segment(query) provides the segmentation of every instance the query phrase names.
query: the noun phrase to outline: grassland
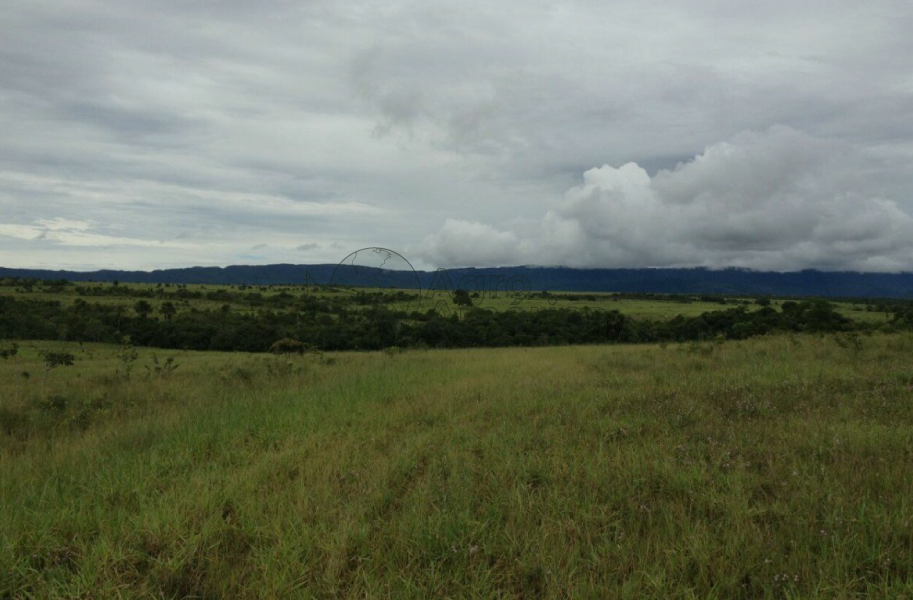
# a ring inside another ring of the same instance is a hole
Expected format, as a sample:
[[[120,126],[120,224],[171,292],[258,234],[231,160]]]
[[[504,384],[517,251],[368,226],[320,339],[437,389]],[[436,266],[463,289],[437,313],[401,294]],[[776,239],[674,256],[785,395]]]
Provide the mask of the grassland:
[[[798,335],[709,344],[347,353],[287,358],[253,355],[140,350],[136,361],[115,346],[22,343],[18,356],[0,362],[0,598],[913,598],[913,370],[910,335],[877,335],[854,340]],[[46,384],[39,349],[65,349],[77,355],[75,365],[50,371]],[[160,367],[170,355],[179,366],[173,373],[155,372],[154,353]]]
[[[119,307],[132,314],[139,295],[149,294],[148,300],[155,312],[160,312],[164,302],[175,302],[178,310],[217,310],[226,305],[238,313],[252,313],[259,309],[251,300],[268,299],[283,295],[291,300],[306,294],[340,304],[348,303],[357,293],[373,294],[401,292],[412,297],[408,300],[383,302],[385,306],[395,310],[426,310],[438,307],[443,299],[449,313],[456,311],[446,293],[404,289],[374,288],[334,288],[323,286],[240,286],[188,284],[181,289],[205,297],[177,301],[171,296],[178,287],[164,287],[154,284],[123,284],[120,292],[133,291],[122,295],[94,295],[100,292],[111,292],[114,286],[109,283],[78,283],[67,287],[40,285],[27,288],[17,285],[0,285],[0,295],[21,299],[60,302],[64,305],[71,305],[80,299],[94,303]],[[560,308],[615,310],[635,319],[668,320],[679,316],[690,317],[743,305],[749,310],[760,308],[752,298],[718,296],[728,306],[693,295],[656,295],[650,299],[610,293],[553,293],[549,299],[534,292],[510,296],[501,290],[487,293],[475,303],[479,307],[496,311],[518,308],[525,310]],[[869,302],[862,300],[836,300],[832,302],[839,313],[859,323],[882,323],[888,320],[884,312],[869,309]],[[206,295],[221,292],[234,295],[230,300],[207,299]],[[769,304],[778,309],[786,299],[772,298]],[[164,293],[164,297],[156,297],[156,293]]]

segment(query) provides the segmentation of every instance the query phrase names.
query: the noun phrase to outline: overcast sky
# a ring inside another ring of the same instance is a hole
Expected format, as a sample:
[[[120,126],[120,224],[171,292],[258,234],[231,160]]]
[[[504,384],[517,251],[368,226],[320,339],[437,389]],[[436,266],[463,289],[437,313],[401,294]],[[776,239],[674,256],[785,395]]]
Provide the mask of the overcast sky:
[[[705,265],[787,270],[806,268],[894,271],[913,270],[913,6],[908,0],[772,0],[750,3],[702,0],[380,2],[147,0],[91,1],[4,0],[0,5],[0,266],[81,269],[243,264],[337,262],[357,248],[383,245],[422,267],[536,264],[617,267]]]

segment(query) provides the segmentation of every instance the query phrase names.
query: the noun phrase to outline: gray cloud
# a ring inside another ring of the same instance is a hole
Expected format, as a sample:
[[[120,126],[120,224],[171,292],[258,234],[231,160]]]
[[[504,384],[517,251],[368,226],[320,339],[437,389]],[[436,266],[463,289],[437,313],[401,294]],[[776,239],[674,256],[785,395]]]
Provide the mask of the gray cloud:
[[[301,260],[301,246],[316,244],[306,258],[332,262],[347,250],[376,245],[420,252],[425,264],[546,261],[550,256],[585,264],[742,264],[775,268],[909,268],[896,229],[913,209],[913,69],[910,65],[913,6],[899,0],[873,0],[862,9],[850,0],[773,1],[737,7],[721,0],[669,0],[477,2],[401,1],[382,4],[284,1],[207,3],[75,0],[64,5],[50,0],[9,0],[0,10],[0,262],[9,266],[157,267]],[[723,140],[751,154],[752,165],[725,163],[748,178],[739,184],[701,165],[723,164],[715,154]],[[632,237],[635,230],[654,235],[656,221],[672,226],[675,242],[661,250]],[[89,223],[85,230],[55,233],[39,224],[56,220]],[[610,244],[600,236],[618,220],[628,223]],[[272,241],[253,258],[246,252],[265,238]],[[776,145],[782,161],[764,151],[764,144]],[[705,157],[677,170],[675,164],[701,154]],[[480,242],[459,251],[460,237]],[[821,217],[826,208],[845,216]]]
[[[776,270],[811,268],[892,271],[913,269],[913,218],[892,200],[877,195],[878,183],[865,176],[868,161],[860,150],[843,142],[816,138],[790,128],[776,127],[764,132],[745,132],[728,141],[710,146],[703,153],[671,170],[662,170],[652,177],[636,163],[595,168],[584,173],[584,183],[571,189],[538,223],[514,230],[503,231],[479,223],[451,220],[436,234],[427,236],[417,249],[424,260],[444,265],[537,263],[550,265],[630,267],[643,266],[736,266]]]

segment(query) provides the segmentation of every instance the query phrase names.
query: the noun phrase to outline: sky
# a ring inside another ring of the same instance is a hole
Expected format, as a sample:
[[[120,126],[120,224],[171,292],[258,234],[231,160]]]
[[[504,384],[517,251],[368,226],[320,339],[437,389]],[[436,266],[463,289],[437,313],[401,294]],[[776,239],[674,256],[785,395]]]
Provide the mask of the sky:
[[[907,0],[773,0],[751,3],[705,0],[379,2],[206,0],[4,0],[0,5],[0,266],[83,270],[284,263],[335,263],[362,247],[392,248],[420,268],[533,264],[581,267],[738,267],[783,271],[805,269],[913,272],[913,5]]]

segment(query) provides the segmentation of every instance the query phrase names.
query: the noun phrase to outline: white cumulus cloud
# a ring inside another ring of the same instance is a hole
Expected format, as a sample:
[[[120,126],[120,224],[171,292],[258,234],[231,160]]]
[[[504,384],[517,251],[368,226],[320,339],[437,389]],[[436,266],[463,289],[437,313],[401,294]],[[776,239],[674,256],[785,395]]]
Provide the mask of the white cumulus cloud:
[[[913,218],[894,201],[879,194],[878,168],[863,152],[849,143],[815,137],[789,127],[777,126],[761,132],[743,132],[728,141],[711,145],[693,159],[652,175],[635,163],[589,169],[583,175],[583,184],[573,188],[533,226],[502,231],[485,224],[448,221],[438,233],[426,237],[418,247],[423,261],[452,266],[464,265],[531,264],[607,267],[737,266],[757,269],[790,270],[805,268],[892,271],[913,269]]]

